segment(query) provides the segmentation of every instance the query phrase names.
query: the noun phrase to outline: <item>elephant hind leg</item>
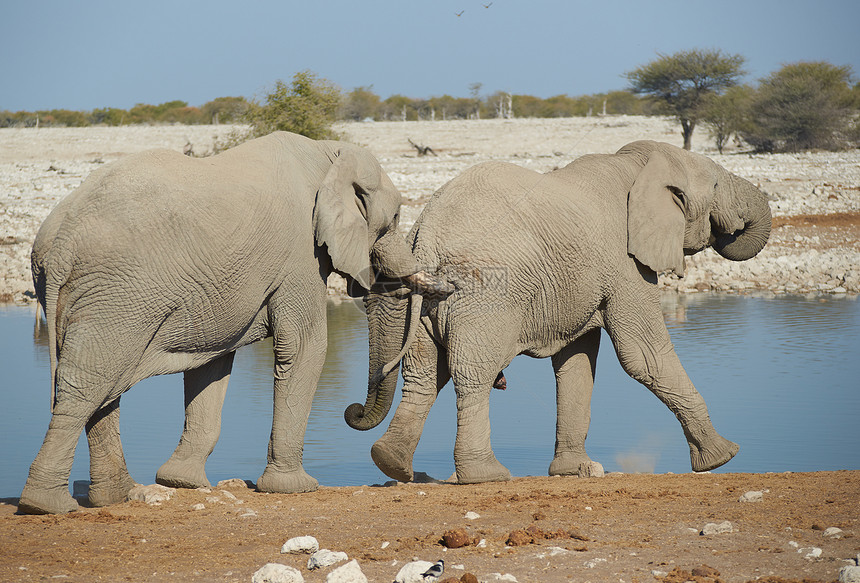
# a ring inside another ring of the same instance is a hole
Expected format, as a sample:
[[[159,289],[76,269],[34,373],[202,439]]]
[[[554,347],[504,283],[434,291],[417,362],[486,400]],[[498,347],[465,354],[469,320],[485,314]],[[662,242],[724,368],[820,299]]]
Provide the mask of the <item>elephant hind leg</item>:
[[[127,501],[128,493],[136,484],[128,472],[120,439],[119,406],[121,400],[117,399],[99,409],[86,423],[86,431],[90,453],[90,469],[91,483],[88,496],[90,504],[97,507]]]
[[[230,352],[202,366],[184,373],[185,419],[183,431],[178,445],[171,457],[157,470],[156,483],[166,486],[177,488],[197,488],[210,486],[205,471],[205,462],[214,449],[220,434],[222,409],[234,359],[235,352]]]
[[[557,422],[555,452],[554,458],[549,468],[549,475],[578,475],[582,464],[591,461],[585,450],[585,444],[590,422],[590,406],[600,340],[600,329],[595,329],[586,333],[551,358],[556,378],[557,404]]]

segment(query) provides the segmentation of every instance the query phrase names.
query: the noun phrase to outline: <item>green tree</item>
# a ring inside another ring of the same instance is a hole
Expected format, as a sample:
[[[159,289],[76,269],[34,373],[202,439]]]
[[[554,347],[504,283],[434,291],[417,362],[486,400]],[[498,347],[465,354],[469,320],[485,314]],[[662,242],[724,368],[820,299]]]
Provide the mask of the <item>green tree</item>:
[[[276,83],[274,89],[266,95],[265,103],[252,105],[245,117],[251,128],[251,136],[258,137],[280,130],[293,132],[315,139],[332,139],[337,137],[331,127],[335,120],[341,97],[340,89],[329,81],[319,77],[308,69],[295,74],[289,86],[279,79]]]
[[[344,97],[340,115],[342,119],[358,121],[368,118],[377,119],[380,114],[381,100],[379,96],[372,91],[372,86],[364,86],[355,88]]]
[[[208,123],[218,124],[219,123],[239,123],[250,107],[249,102],[243,97],[220,97],[204,104],[201,108],[203,119]]]
[[[741,135],[748,125],[749,111],[754,91],[750,86],[740,85],[727,89],[723,95],[713,95],[705,104],[702,110],[701,120],[711,135],[720,154],[722,154],[725,145],[732,135]]]
[[[744,137],[759,150],[794,151],[822,148],[833,149],[843,145],[850,132],[853,97],[850,84],[852,72],[850,66],[836,66],[826,62],[800,62],[785,66],[761,80],[751,106],[751,129]]]
[[[91,123],[97,125],[119,126],[126,122],[127,113],[124,109],[106,107],[95,109],[90,114]]]
[[[685,149],[690,150],[693,132],[700,117],[702,107],[711,95],[720,94],[730,87],[734,86],[745,73],[742,68],[745,58],[739,55],[724,55],[718,50],[693,50],[677,52],[673,55],[662,55],[650,63],[625,74],[631,85],[631,90],[636,93],[649,95],[660,103],[665,113],[675,116],[681,123]]]

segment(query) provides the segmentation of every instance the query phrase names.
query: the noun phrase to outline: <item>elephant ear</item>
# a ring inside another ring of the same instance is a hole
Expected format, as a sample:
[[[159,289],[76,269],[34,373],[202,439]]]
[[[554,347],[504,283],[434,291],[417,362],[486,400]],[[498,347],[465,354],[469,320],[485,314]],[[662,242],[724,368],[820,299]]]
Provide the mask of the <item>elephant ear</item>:
[[[656,272],[671,270],[680,276],[684,275],[684,260],[683,247],[686,224],[686,219],[675,192],[685,192],[686,181],[683,172],[673,165],[666,155],[655,149],[651,151],[647,162],[635,179],[628,196],[628,252],[640,262]]]
[[[365,200],[366,194],[358,184],[358,160],[354,152],[347,148],[340,148],[317,193],[313,215],[315,238],[318,245],[325,245],[331,258],[334,269],[350,276],[365,289],[369,289],[372,284],[368,228],[367,224]]]

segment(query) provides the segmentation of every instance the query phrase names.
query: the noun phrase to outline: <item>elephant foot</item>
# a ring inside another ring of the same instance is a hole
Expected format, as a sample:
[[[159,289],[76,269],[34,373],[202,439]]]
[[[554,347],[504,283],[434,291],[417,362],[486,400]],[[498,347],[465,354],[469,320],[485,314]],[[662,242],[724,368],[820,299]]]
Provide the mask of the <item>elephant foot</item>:
[[[257,491],[271,493],[299,493],[316,491],[318,488],[318,481],[306,473],[301,467],[297,470],[286,472],[275,469],[269,464],[257,482],[256,487]]]
[[[371,457],[378,468],[387,476],[399,482],[411,482],[414,477],[412,466],[412,454],[403,450],[385,441],[382,437],[371,447]]]
[[[579,475],[580,468],[581,464],[591,462],[591,460],[585,452],[558,452],[555,456],[549,468],[548,474],[551,476],[566,476]]]
[[[26,484],[18,503],[18,512],[24,514],[62,514],[77,511],[79,506],[70,493],[67,485],[53,488],[36,488]]]
[[[506,481],[511,479],[510,471],[498,461],[495,457],[491,455],[490,459],[483,461],[474,461],[467,463],[458,463],[455,461],[457,480],[459,484],[470,484],[487,482]]]
[[[211,487],[205,472],[205,468],[203,463],[194,463],[189,460],[177,460],[172,457],[160,467],[156,474],[156,483],[168,487],[194,489],[204,487]]]
[[[693,471],[698,472],[702,472],[711,470],[721,466],[729,461],[736,455],[739,450],[739,445],[718,435],[712,439],[699,445],[690,442],[690,447],[691,463]]]
[[[118,479],[108,480],[100,479],[92,483],[89,488],[88,499],[89,503],[95,507],[100,507],[127,501],[129,492],[137,483],[127,474],[126,474]]]

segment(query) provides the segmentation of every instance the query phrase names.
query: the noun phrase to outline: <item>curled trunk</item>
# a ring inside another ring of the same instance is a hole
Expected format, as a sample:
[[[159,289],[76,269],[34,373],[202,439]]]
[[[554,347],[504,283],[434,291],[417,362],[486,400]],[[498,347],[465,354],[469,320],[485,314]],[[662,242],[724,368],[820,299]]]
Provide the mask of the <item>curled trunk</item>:
[[[728,172],[724,172],[717,207],[712,214],[713,232],[714,236],[713,247],[721,256],[734,261],[743,261],[752,258],[762,250],[769,237],[772,224],[772,218],[766,195],[749,182]]]
[[[364,300],[368,323],[369,357],[368,390],[365,404],[355,403],[349,406],[343,415],[349,427],[359,430],[369,430],[380,424],[388,414],[395,393],[399,369],[399,354],[406,341],[408,332],[407,319],[409,309],[409,290],[402,287],[394,291],[385,290],[385,280],[378,280]],[[397,360],[387,373],[383,375],[383,368],[396,359]]]

